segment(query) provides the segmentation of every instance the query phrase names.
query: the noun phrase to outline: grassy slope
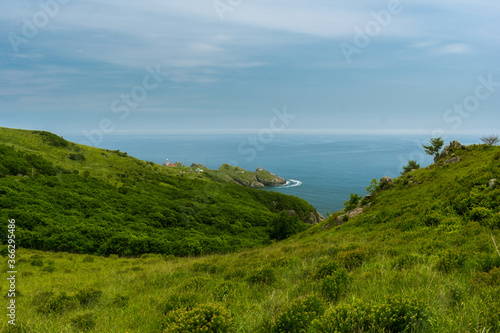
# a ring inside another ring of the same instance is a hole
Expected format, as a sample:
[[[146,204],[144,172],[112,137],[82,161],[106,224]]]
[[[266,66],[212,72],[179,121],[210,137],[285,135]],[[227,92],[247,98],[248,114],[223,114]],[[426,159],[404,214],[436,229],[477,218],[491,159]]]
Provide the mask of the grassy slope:
[[[120,185],[120,175],[141,174],[150,171],[173,176],[178,175],[187,178],[221,182],[226,183],[234,183],[233,178],[238,178],[251,183],[255,177],[256,173],[247,171],[245,174],[241,174],[241,168],[235,167],[223,168],[216,170],[205,169],[201,173],[192,172],[195,168],[183,166],[165,168],[155,163],[142,161],[126,154],[126,152],[106,150],[68,142],[68,147],[55,147],[44,143],[44,137],[36,133],[38,131],[23,130],[0,127],[0,143],[6,144],[22,150],[38,154],[68,170],[78,170],[82,173],[89,170],[91,176],[98,177],[112,183]],[[68,158],[70,154],[78,154],[84,155],[85,161],[76,161]],[[275,176],[268,172],[264,172],[260,177],[270,180]]]
[[[0,154],[4,159],[0,160],[0,174],[8,175],[0,178],[0,215],[2,219],[13,218],[19,221],[18,235],[22,246],[42,250],[53,250],[79,253],[140,255],[149,252],[183,255],[194,254],[223,253],[269,243],[274,220],[278,218],[280,211],[293,209],[302,220],[307,222],[315,211],[313,207],[302,199],[273,192],[255,190],[230,183],[214,182],[208,173],[197,174],[187,167],[165,167],[133,158],[122,152],[104,150],[70,143],[52,134],[33,131],[0,128],[0,144],[42,156],[59,168],[58,174],[43,172],[46,168],[11,168],[28,162],[29,157],[12,149],[3,149],[10,152]],[[19,172],[30,176],[15,176]]]
[[[264,248],[226,255],[179,259],[169,257],[151,256],[137,259],[90,257],[72,254],[20,250],[18,254],[19,288],[21,295],[17,300],[19,321],[30,332],[79,332],[74,323],[82,313],[93,318],[92,332],[158,332],[165,328],[168,318],[183,319],[183,308],[216,303],[231,312],[231,332],[276,332],[287,323],[291,325],[280,331],[293,332],[295,328],[325,332],[337,322],[331,319],[347,308],[351,330],[359,322],[372,320],[372,331],[378,331],[388,321],[376,322],[385,311],[399,317],[415,315],[423,320],[407,329],[425,332],[500,332],[500,284],[500,257],[496,253],[490,235],[500,241],[500,233],[495,219],[499,213],[500,188],[487,188],[488,180],[500,175],[500,148],[478,146],[470,150],[455,152],[462,157],[462,162],[446,166],[437,166],[415,171],[397,180],[393,187],[377,193],[364,213],[338,227],[332,227],[336,215],[290,239]],[[42,313],[56,298],[43,302],[42,292],[66,293],[71,297],[87,286],[103,292],[92,304],[75,304],[67,309],[57,309],[48,314]],[[312,294],[327,310],[302,321],[304,310],[290,310],[290,303]],[[347,278],[335,280],[336,272],[347,272]],[[482,215],[478,213],[479,207],[488,211]],[[355,306],[363,303],[365,313]],[[36,259],[43,255],[43,267]],[[399,303],[389,297],[401,296]],[[316,324],[308,324],[313,317]]]
[[[19,149],[35,153],[40,155],[52,161],[57,165],[69,170],[79,170],[83,174],[84,171],[89,171],[91,176],[103,178],[109,182],[120,184],[119,175],[127,175],[133,173],[141,174],[147,171],[153,171],[159,173],[170,175],[177,175],[182,171],[187,171],[191,169],[186,167],[182,168],[164,168],[157,164],[149,162],[145,162],[130,156],[123,152],[106,150],[78,144],[69,143],[69,147],[55,147],[44,143],[44,138],[33,131],[4,128],[0,128],[0,143],[11,145]],[[85,157],[85,161],[75,161],[68,158],[71,153],[82,153]],[[198,179],[205,179],[204,174],[188,173],[187,176]]]

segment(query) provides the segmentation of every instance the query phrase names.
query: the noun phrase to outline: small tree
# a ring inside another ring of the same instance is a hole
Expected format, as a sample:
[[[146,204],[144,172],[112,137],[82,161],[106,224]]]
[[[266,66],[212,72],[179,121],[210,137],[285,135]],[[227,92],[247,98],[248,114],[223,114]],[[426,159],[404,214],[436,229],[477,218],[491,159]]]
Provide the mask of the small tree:
[[[497,135],[491,135],[487,136],[484,136],[479,139],[482,141],[486,144],[490,146],[496,145],[496,144],[500,142],[499,136]]]
[[[375,177],[371,182],[370,184],[371,185],[366,188],[366,192],[369,192],[367,193],[372,194],[377,188],[379,184],[378,180]]]
[[[407,165],[403,167],[403,172],[401,172],[401,175],[403,175],[415,169],[419,169],[420,167],[420,165],[414,160],[410,160]]]
[[[362,198],[362,197],[357,194],[351,194],[349,200],[344,202],[344,206],[346,211],[349,211],[355,208]]]
[[[439,137],[440,138],[432,138],[430,141],[430,145],[426,146],[427,145],[422,145],[422,146],[425,150],[426,154],[436,157],[439,156],[440,151],[444,143],[443,139]]]

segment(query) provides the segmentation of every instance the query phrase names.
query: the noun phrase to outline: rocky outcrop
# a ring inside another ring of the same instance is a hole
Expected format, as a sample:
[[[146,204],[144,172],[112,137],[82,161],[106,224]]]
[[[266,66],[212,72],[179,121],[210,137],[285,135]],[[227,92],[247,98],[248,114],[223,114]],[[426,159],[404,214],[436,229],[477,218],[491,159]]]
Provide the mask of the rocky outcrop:
[[[467,148],[460,143],[461,142],[454,140],[456,141],[451,141],[449,145],[445,146],[445,147],[441,153],[434,158],[435,163],[439,161],[439,160],[446,159],[451,156],[452,158],[453,151],[457,149],[462,149]],[[455,159],[445,164],[450,164],[460,162],[460,158],[457,159],[459,160]]]
[[[311,224],[317,224],[325,219],[319,212],[315,211],[310,213],[309,222]]]
[[[244,179],[236,177],[233,177],[234,182],[235,182],[240,185],[253,188],[263,188],[266,186],[262,183],[257,181],[258,180],[251,181]]]
[[[192,163],[191,166],[191,168],[195,168],[208,169],[207,167],[201,164]]]
[[[457,163],[461,161],[461,158],[457,156],[449,158],[443,162],[443,165],[445,165]]]
[[[317,224],[325,219],[320,213],[315,210],[314,211],[310,213],[309,218],[305,219],[303,219],[303,222],[310,224]],[[286,210],[286,213],[290,216],[292,217],[297,215],[298,214],[294,211],[296,210]]]
[[[268,186],[275,186],[287,184],[285,179],[267,171],[262,168],[259,168],[254,172],[249,171],[237,166],[235,167],[228,164],[223,164],[219,169],[220,172],[234,182],[241,185],[254,188],[262,188]]]
[[[340,215],[333,221],[333,225],[336,226],[342,225],[351,219],[363,213],[365,208],[370,206],[370,204],[361,207],[357,207],[351,210]],[[329,227],[330,227],[331,223],[331,222],[324,226],[322,230],[324,230]]]
[[[259,168],[255,171],[256,179],[256,180],[266,186],[277,186],[286,184],[286,180],[285,179],[267,171],[261,168]]]
[[[381,184],[391,184],[393,183],[393,179],[390,177],[382,177],[379,182]]]

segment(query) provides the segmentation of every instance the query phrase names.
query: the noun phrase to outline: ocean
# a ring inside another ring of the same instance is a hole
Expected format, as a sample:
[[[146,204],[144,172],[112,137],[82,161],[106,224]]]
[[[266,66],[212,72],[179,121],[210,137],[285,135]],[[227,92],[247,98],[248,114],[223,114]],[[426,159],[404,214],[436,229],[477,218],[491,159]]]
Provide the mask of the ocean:
[[[363,135],[343,135],[283,134],[270,137],[244,134],[224,135],[106,135],[99,147],[114,150],[120,150],[140,159],[161,164],[168,158],[171,164],[177,161],[189,166],[193,163],[200,163],[211,169],[217,169],[224,163],[236,165],[251,171],[261,167],[290,181],[286,186],[265,189],[296,196],[308,200],[322,215],[342,209],[344,202],[348,200],[351,193],[366,195],[366,188],[374,178],[379,179],[384,176],[397,177],[410,159],[417,160],[423,168],[432,163],[432,158],[424,153],[421,144],[428,144],[430,137]],[[456,138],[463,144],[480,143],[479,139],[475,137]],[[68,140],[79,143],[86,143],[85,136],[64,136]]]

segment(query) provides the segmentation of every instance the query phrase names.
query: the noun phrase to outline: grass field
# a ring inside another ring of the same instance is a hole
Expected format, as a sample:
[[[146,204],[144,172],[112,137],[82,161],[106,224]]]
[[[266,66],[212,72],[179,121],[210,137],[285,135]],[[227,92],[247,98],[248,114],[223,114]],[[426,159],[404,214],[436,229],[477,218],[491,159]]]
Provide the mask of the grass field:
[[[337,212],[318,224],[285,240],[249,250],[226,254],[185,257],[157,254],[144,254],[139,257],[97,256],[58,252],[18,249],[16,253],[16,327],[9,325],[7,315],[0,316],[2,332],[289,332],[500,332],[500,256],[493,240],[500,244],[500,186],[489,186],[490,180],[500,176],[500,147],[477,145],[454,150],[450,157],[460,157],[460,162],[448,164],[443,160],[427,168],[409,172],[390,183],[374,185],[372,196],[362,199],[357,206],[364,212],[350,219],[340,217],[345,212]],[[8,282],[1,283],[1,294],[8,293]],[[4,310],[10,297],[3,297]],[[3,257],[5,273],[8,258]]]

